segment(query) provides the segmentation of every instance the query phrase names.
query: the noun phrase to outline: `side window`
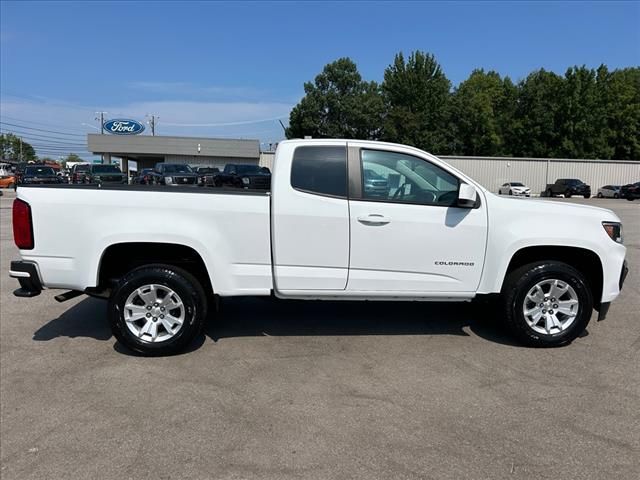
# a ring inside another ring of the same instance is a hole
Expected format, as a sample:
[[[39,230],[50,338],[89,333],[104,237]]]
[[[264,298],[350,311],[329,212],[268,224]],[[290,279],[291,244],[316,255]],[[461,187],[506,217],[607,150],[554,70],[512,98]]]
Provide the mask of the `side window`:
[[[347,158],[346,147],[322,146],[305,146],[296,148],[293,156],[291,172],[291,184],[293,188],[312,193],[342,197],[347,198]]]
[[[459,181],[456,177],[437,166],[425,160],[408,155],[393,152],[370,150],[361,150],[361,164],[363,175],[363,200],[371,200],[443,206],[455,206],[457,201]]]

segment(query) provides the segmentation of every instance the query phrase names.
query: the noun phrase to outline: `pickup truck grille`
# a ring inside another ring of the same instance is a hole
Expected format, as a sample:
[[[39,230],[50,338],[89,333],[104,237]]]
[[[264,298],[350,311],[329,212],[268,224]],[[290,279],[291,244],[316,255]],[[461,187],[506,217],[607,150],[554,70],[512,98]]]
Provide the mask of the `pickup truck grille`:
[[[196,177],[177,176],[175,177],[174,178],[174,182],[177,184],[195,184],[196,182]]]
[[[250,186],[253,188],[262,189],[269,189],[270,187],[270,180],[271,180],[270,176],[266,176],[262,177],[252,177]]]
[[[116,182],[120,183],[123,181],[123,177],[121,176],[101,176],[100,178],[102,182]]]

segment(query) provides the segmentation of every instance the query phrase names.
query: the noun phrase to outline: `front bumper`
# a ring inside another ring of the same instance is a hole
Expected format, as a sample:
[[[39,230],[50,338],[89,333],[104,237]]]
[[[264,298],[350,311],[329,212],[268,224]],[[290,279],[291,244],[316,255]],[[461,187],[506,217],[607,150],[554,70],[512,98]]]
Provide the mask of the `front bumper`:
[[[9,276],[18,279],[20,286],[21,287],[13,292],[16,297],[33,297],[39,295],[42,290],[42,285],[38,273],[36,265],[34,263],[22,261],[11,261]]]
[[[606,318],[608,311],[610,307],[610,302],[604,302],[599,305],[598,311],[598,321],[602,321]],[[629,270],[627,261],[625,260],[623,263],[619,279],[619,289],[621,290],[628,274]]]

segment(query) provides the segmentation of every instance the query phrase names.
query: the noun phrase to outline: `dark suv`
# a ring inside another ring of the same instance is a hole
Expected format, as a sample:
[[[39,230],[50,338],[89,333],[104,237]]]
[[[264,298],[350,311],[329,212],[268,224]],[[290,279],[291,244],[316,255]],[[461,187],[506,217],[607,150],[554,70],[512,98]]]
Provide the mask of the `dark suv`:
[[[266,167],[261,167],[257,165],[235,164],[227,164],[222,172],[214,178],[215,186],[221,186],[228,185],[230,186],[251,189],[269,189],[271,181],[271,171]]]
[[[90,165],[88,170],[85,172],[84,183],[99,184],[127,184],[128,180],[127,175],[121,171],[117,165],[107,164],[97,164],[93,165]]]
[[[626,198],[627,200],[632,201],[636,199],[640,199],[640,181],[632,184],[628,184],[621,187],[620,194],[621,198]]]
[[[58,184],[62,183],[62,179],[58,176],[52,167],[41,165],[29,165],[25,167],[23,174],[20,176],[19,184]]]
[[[153,173],[154,181],[153,183],[165,185],[193,185],[197,184],[197,175],[188,164],[182,164],[157,163]]]
[[[548,184],[546,190],[546,196],[551,197],[558,195],[563,194],[565,198],[569,198],[574,195],[582,196],[585,198],[590,198],[591,194],[591,187],[578,179],[559,179],[553,184]]]

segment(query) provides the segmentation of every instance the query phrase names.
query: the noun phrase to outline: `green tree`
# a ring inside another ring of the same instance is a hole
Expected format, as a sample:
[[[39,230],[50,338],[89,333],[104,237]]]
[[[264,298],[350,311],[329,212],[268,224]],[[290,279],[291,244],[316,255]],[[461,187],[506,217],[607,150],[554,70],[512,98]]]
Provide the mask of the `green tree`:
[[[315,81],[304,83],[305,97],[291,110],[289,126],[286,132],[287,138],[300,138],[308,135],[317,138],[342,138],[375,139],[379,138],[381,130],[383,107],[379,86],[374,82],[363,81],[354,62],[348,58],[342,58],[325,66],[322,72],[316,76]]]
[[[515,87],[509,78],[502,79],[499,74],[493,71],[486,72],[480,69],[472,72],[469,78],[459,85],[452,96],[451,107],[451,121],[454,138],[452,151],[457,154],[468,155],[482,155],[491,156],[510,155],[511,151],[508,143],[511,139],[511,133],[515,108],[516,91]]]
[[[554,73],[541,69],[532,73],[518,85],[518,91],[517,106],[515,110],[514,129],[511,148],[515,156],[525,156],[538,157],[557,156],[562,140],[559,130],[561,104],[560,100],[563,93],[563,78]]]
[[[605,66],[596,71],[582,66],[568,68],[563,80],[562,93],[557,100],[559,110],[557,120],[557,129],[560,136],[560,143],[554,155],[571,158],[610,158],[613,154],[613,149],[607,145],[606,130],[606,113],[600,84],[606,81],[608,73]]]
[[[37,159],[37,157],[34,149],[30,144],[14,134],[9,133],[7,134],[0,134],[0,153],[2,158],[17,161],[32,161]]]
[[[633,67],[607,72],[601,83],[599,73],[599,83],[601,87],[601,94],[606,120],[605,132],[606,142],[612,151],[612,159],[627,159],[640,160],[640,67]]]
[[[451,84],[433,55],[415,50],[406,61],[402,52],[396,54],[393,63],[385,69],[382,91],[386,109],[383,138],[390,141],[412,145],[436,153],[446,153],[451,151],[451,141],[447,123]]]

